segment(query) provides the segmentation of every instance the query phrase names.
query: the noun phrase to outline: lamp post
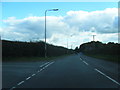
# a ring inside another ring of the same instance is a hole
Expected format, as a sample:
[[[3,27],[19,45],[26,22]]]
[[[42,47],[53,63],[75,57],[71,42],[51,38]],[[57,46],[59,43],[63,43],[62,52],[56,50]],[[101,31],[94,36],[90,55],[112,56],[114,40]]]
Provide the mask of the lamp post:
[[[45,10],[45,58],[47,57],[47,53],[46,40],[46,15],[47,11],[58,11],[58,9],[48,9],[50,10]]]
[[[93,41],[95,41],[95,36],[97,35],[92,35],[93,37]]]

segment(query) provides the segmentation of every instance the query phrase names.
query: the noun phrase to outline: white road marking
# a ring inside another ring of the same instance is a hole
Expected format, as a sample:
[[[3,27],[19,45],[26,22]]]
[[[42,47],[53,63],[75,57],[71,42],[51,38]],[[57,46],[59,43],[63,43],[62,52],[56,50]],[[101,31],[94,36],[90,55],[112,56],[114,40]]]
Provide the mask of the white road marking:
[[[51,62],[50,65],[54,63],[55,62]]]
[[[50,63],[50,62],[45,63],[45,64],[41,65],[40,67],[43,67],[43,68],[37,71],[37,72],[39,72],[45,69],[45,68],[47,68],[49,65],[53,64],[54,62],[52,62]],[[18,83],[17,85],[20,85],[26,81],[22,81]],[[26,80],[29,80],[31,77],[26,78]],[[10,90],[12,90],[17,87],[13,87]],[[32,74],[32,76],[35,76],[36,74]],[[44,65],[45,67],[43,67]],[[47,65],[48,64],[48,65]],[[45,65],[46,65],[46,66]]]
[[[46,62],[48,63],[45,63],[39,67],[42,67],[51,62]]]
[[[46,68],[50,65],[49,64],[44,67]]]
[[[48,64],[41,69],[39,70],[41,71],[48,67],[49,66],[55,62],[50,62],[52,63],[48,62],[50,63]]]
[[[46,66],[46,67],[50,66],[53,62],[52,62],[47,65]]]
[[[9,90],[12,90],[16,88],[17,87],[13,87]]]
[[[55,62],[52,62],[50,63],[44,67],[43,66],[44,69],[48,67],[49,66]]]
[[[101,74],[109,79],[115,83],[119,85],[120,85],[120,83],[113,79],[108,76],[97,69],[94,69]]]
[[[79,59],[82,60],[82,58]]]
[[[83,61],[87,66],[88,64],[88,63],[84,61]]]
[[[37,74],[32,74],[32,76],[35,76]]]
[[[45,69],[45,67],[41,68],[44,69]]]
[[[16,85],[20,85],[25,82],[23,81],[22,81]]]
[[[32,77],[28,77],[28,78],[25,79],[28,80]]]
[[[43,69],[40,69],[41,72]]]

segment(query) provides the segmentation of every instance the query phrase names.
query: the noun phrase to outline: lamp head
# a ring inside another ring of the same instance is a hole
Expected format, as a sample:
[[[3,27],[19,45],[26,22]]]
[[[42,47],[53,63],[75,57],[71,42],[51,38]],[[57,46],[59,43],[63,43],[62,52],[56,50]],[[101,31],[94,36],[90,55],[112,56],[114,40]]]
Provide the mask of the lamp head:
[[[58,11],[60,9],[53,9],[53,11]]]
[[[51,10],[47,10],[50,11],[58,11],[60,9],[49,9]]]

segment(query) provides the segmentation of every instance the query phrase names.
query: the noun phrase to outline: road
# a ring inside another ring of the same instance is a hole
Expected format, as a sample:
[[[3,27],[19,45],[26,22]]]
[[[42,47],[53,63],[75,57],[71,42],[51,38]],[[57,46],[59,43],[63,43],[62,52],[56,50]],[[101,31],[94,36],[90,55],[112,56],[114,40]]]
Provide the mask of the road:
[[[3,68],[2,66],[3,72],[3,78],[2,82],[3,88],[8,88],[8,90],[12,90],[15,88],[118,88],[120,85],[119,79],[118,74],[119,76],[118,68],[118,64],[116,63],[106,61],[89,57],[84,55],[81,53],[79,54],[74,54],[69,56],[63,57],[59,59],[47,61],[33,62],[7,62],[3,63]]]

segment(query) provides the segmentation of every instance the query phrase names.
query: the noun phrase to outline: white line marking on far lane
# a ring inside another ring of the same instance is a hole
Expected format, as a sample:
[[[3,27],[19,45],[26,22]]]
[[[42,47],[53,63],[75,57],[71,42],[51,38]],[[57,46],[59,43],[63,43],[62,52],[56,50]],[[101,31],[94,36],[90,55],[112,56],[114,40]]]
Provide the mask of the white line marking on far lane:
[[[120,83],[119,83],[115,80],[111,78],[105,74],[100,71],[101,70],[96,69],[95,70],[101,74],[109,79],[115,83],[119,85],[120,85]]]

